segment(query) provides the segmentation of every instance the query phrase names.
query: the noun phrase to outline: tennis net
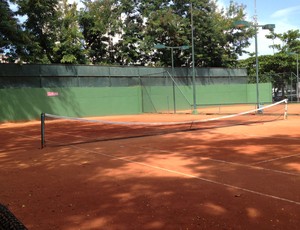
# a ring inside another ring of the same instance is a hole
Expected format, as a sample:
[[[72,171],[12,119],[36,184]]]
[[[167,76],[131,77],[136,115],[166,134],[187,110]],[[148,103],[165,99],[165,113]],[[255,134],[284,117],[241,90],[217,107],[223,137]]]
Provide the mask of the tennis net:
[[[134,116],[134,120],[130,121],[108,120],[96,118],[79,118],[63,116],[45,113],[41,113],[41,148],[46,147],[46,141],[52,145],[64,145],[88,143],[100,141],[116,140],[166,134],[172,133],[189,131],[239,125],[247,125],[255,123],[269,122],[281,119],[286,119],[287,115],[287,99],[255,109],[244,112],[222,116],[217,116],[216,114],[182,115],[156,115],[165,118],[162,120],[169,120],[170,116],[178,118],[178,121],[166,121],[158,120],[154,122],[144,121],[146,119],[153,120],[154,115],[143,115],[139,121],[138,116]],[[122,116],[117,118],[122,120]]]

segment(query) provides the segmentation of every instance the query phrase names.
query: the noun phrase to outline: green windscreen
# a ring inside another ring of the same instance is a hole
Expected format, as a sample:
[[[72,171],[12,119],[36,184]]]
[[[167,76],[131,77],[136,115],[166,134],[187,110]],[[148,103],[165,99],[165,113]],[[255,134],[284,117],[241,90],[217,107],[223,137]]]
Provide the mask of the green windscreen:
[[[147,76],[141,77],[142,103],[142,111],[145,113],[176,113],[182,111],[191,111],[190,92],[190,87],[187,82],[182,77],[180,82],[177,78],[173,78],[169,72],[164,72],[165,77]]]

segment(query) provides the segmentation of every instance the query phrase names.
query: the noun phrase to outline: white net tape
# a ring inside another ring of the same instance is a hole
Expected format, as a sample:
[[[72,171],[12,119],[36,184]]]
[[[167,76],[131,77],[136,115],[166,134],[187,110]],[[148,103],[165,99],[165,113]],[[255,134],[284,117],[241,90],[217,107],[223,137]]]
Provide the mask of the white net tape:
[[[274,107],[280,104],[285,104],[286,106],[285,107],[284,114],[282,114],[285,118],[287,115],[287,99],[284,99],[284,100],[265,106],[255,109],[235,114],[217,117],[199,120],[186,121],[174,122],[135,122],[113,121],[101,120],[91,119],[79,118],[63,116],[56,115],[45,113],[45,117],[60,119],[79,121],[88,122],[107,124],[116,125],[144,125],[153,126],[170,125],[174,125],[191,124],[213,121],[232,118],[241,116],[249,114],[263,113],[264,110]]]

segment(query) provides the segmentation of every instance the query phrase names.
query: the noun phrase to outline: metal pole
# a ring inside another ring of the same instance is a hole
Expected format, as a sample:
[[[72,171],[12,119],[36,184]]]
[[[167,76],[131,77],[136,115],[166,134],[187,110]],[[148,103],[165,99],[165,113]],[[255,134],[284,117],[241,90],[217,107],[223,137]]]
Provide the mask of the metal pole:
[[[292,103],[293,99],[293,93],[292,95],[293,89],[293,74],[291,71],[290,82],[291,80],[290,91],[290,100]]]
[[[195,62],[194,45],[194,34],[193,17],[193,13],[192,2],[191,5],[191,22],[192,38],[192,76],[193,92],[193,109],[192,113],[195,114],[199,113],[197,111],[196,94],[196,90],[195,73]]]
[[[300,88],[299,81],[299,55],[297,52],[297,70],[296,68],[297,74],[297,79],[296,90],[297,98],[297,102],[299,102],[300,95],[299,94],[299,86]]]
[[[257,33],[258,27],[259,26],[255,25],[255,47],[256,63],[256,89],[257,105],[257,109],[261,108],[260,107],[259,98],[259,69],[258,52],[258,44]]]
[[[256,66],[256,89],[257,105],[257,109],[261,108],[260,107],[259,98],[259,69],[258,52],[258,41],[257,37],[258,29],[259,25],[258,27],[257,9],[256,0],[254,0],[254,9],[255,11],[254,16],[255,38],[255,48]],[[258,112],[260,112],[259,109]]]
[[[45,146],[45,113],[41,113],[41,148],[42,150]]]
[[[173,51],[173,47],[170,47],[171,51],[171,59],[172,71],[172,75],[174,78],[174,64]],[[174,109],[174,115],[176,112],[176,103],[175,90],[174,81],[173,83],[173,95]]]
[[[173,47],[170,47],[171,51],[171,60],[172,72],[173,77],[174,75],[174,66],[173,53]]]

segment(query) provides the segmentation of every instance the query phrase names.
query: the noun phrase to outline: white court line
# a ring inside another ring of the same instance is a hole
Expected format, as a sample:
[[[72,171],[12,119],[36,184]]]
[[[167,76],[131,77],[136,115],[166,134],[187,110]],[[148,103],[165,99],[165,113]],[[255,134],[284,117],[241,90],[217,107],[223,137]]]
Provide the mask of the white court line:
[[[258,195],[259,195],[290,203],[298,205],[300,205],[300,202],[291,200],[289,199],[276,196],[268,194],[263,193],[249,189],[244,188],[233,185],[212,180],[194,175],[181,172],[157,166],[144,163],[124,158],[122,158],[108,154],[102,153],[96,152],[98,151],[89,150],[76,146],[71,146],[73,147],[87,152],[96,153],[100,155],[119,160],[127,162],[144,166],[162,171],[168,172],[174,174],[196,179],[207,182],[223,186],[240,190]]]
[[[247,165],[238,163],[221,160],[211,158],[207,157],[200,157],[200,159],[208,160],[223,163],[230,164],[234,165],[247,167],[254,168],[262,170],[269,171],[277,173],[291,175],[295,176],[299,176],[300,174],[298,173],[294,173],[278,170],[270,169],[257,166],[256,165],[263,163],[269,162],[282,159],[300,155],[300,153],[292,155],[276,158],[263,161],[257,162],[250,164]],[[143,149],[156,150],[154,151],[168,152],[168,151],[156,149],[154,148],[145,148]],[[87,138],[87,137],[79,135],[71,135],[75,137]],[[55,133],[63,135],[69,135],[69,134],[58,132],[52,132]],[[254,135],[246,135],[246,134],[242,136],[251,136],[258,137],[260,136]],[[22,136],[29,137],[23,134],[17,134]],[[298,139],[296,138],[283,138],[286,139]],[[32,137],[31,138],[37,139],[40,137]],[[120,157],[120,159],[126,158],[124,157]],[[8,131],[9,132],[13,133],[14,132]],[[144,147],[139,147],[142,148]]]
[[[154,169],[171,173],[183,176],[190,178],[192,178],[211,183],[227,187],[236,189],[254,194],[274,199],[287,202],[292,204],[299,205],[300,205],[300,202],[272,195],[256,191],[249,189],[244,188],[229,184],[216,181],[190,174],[185,173],[174,170],[169,169],[157,166],[144,163],[124,158],[118,157],[113,155],[97,152],[99,151],[90,150],[79,147],[78,146],[70,145],[72,147],[80,150],[85,152],[94,153],[110,158],[127,162],[143,166]]]
[[[300,176],[300,174],[299,173],[295,173],[278,170],[270,169],[258,166],[255,166],[253,162],[253,164],[244,164],[233,162],[222,160],[212,158],[208,157],[197,157],[202,160],[207,160],[211,161],[216,162],[233,165],[249,168],[252,168],[260,170],[275,172],[275,173],[291,175],[296,176]],[[170,151],[158,149],[152,148],[140,147],[140,148],[148,150],[152,150],[161,152],[170,153]],[[299,155],[300,155],[300,154],[296,154]]]
[[[300,156],[300,153],[295,154],[286,156],[279,157],[277,158],[272,158],[267,160],[256,162],[248,165],[254,166],[259,164],[266,163],[287,158],[298,156]],[[284,140],[282,139],[291,140],[297,140],[298,142],[299,138],[293,137],[271,137],[271,139],[277,139]],[[252,135],[243,134],[240,136],[248,137],[252,137],[261,138],[265,137],[268,138],[268,136]],[[237,134],[235,133],[231,133],[232,134]],[[227,133],[227,134],[231,134],[229,133]],[[280,170],[279,172],[281,172]],[[287,174],[289,174],[288,172]]]
[[[297,156],[300,156],[300,153],[296,153],[298,154],[288,155],[290,156],[285,156],[274,158],[267,160],[262,161],[250,164],[251,165],[255,165],[259,164],[266,163],[278,160],[289,158]]]
[[[102,153],[97,152],[97,151],[85,149],[77,146],[71,145],[69,146],[79,150],[87,152],[94,153],[110,158],[127,162],[135,164],[144,166],[150,168],[156,169],[162,171],[168,172],[174,174],[196,179],[214,184],[219,185],[226,187],[232,188],[243,191],[262,196],[286,202],[297,205],[300,205],[300,202],[268,194],[252,190],[229,184],[216,181],[190,174],[185,173],[169,169],[157,166],[144,163],[123,158],[108,154]],[[50,142],[57,143],[59,142],[48,140]],[[28,136],[21,134],[16,134],[19,135],[24,136],[28,137]],[[38,139],[34,137],[30,138],[36,139]],[[11,133],[15,133],[10,131],[9,131]]]
[[[238,163],[222,160],[215,159],[207,157],[200,157],[200,159],[204,160],[208,160],[212,161],[217,162],[234,165],[240,166],[253,168],[261,170],[269,171],[281,174],[285,174],[289,175],[298,176],[300,175],[299,173],[294,173],[278,170],[270,169],[261,167],[259,166],[255,166],[258,164],[265,163],[273,161],[282,159],[296,156],[300,155],[300,153],[292,155],[288,156],[285,156],[277,158],[267,160],[245,165],[245,164]],[[139,148],[163,152],[165,152],[169,153],[169,151],[152,148],[139,147]],[[18,133],[18,135],[34,139],[40,139],[40,137],[34,137],[32,136],[30,137],[26,135]],[[64,135],[70,135],[68,134],[58,132],[54,132],[54,133],[58,133]],[[76,135],[74,135],[72,136],[84,138],[83,137],[85,136]],[[119,157],[119,159],[124,159],[127,157]],[[9,131],[5,131],[14,134],[16,133]],[[59,143],[60,142],[50,141],[51,142],[55,143]],[[243,135],[246,136],[256,136],[254,135]]]

